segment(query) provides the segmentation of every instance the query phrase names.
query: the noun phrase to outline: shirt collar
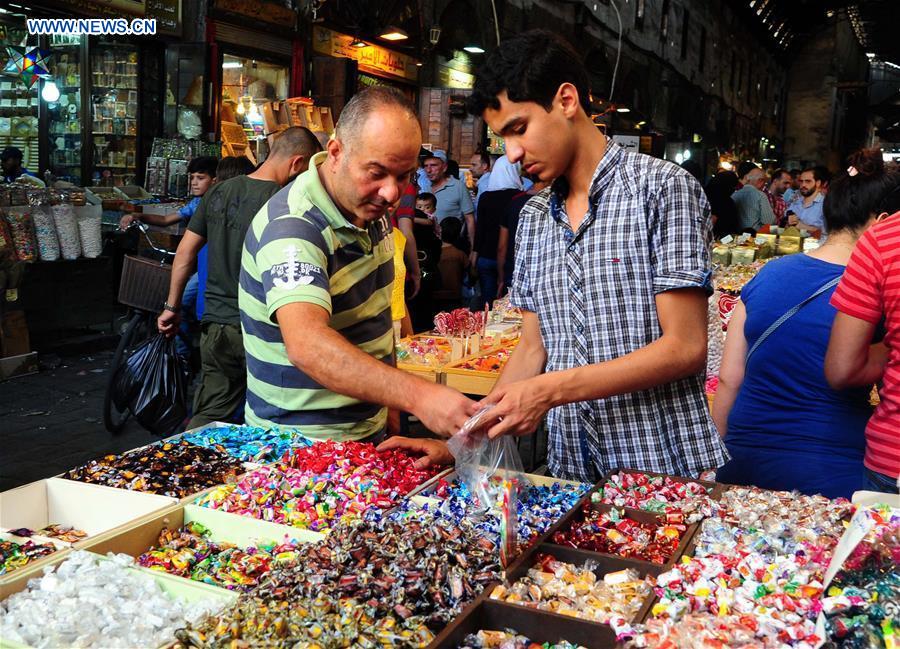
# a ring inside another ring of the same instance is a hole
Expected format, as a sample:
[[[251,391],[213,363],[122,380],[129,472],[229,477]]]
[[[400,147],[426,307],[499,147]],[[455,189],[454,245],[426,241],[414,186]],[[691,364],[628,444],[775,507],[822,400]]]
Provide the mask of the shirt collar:
[[[597,201],[601,193],[609,186],[620,167],[624,150],[619,144],[607,137],[607,144],[606,149],[593,174],[589,194],[590,213],[589,217],[593,215]],[[569,188],[567,179],[560,177],[554,181],[551,187],[550,206],[550,211],[553,218],[558,221],[562,221],[562,212],[560,208],[568,193]]]

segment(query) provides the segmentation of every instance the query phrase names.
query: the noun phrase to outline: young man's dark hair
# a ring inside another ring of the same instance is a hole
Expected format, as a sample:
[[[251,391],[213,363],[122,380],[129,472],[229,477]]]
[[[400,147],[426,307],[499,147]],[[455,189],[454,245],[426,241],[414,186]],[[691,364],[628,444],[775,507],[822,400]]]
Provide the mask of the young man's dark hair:
[[[530,30],[507,41],[490,53],[484,65],[478,70],[473,91],[466,103],[470,113],[479,116],[488,108],[499,108],[498,95],[505,90],[510,101],[517,102],[533,101],[549,111],[560,85],[569,82],[577,89],[580,103],[586,113],[590,114],[590,86],[589,77],[581,56],[565,41],[555,34],[545,30]]]
[[[793,180],[799,178],[801,171],[802,170],[794,168],[796,169],[792,169],[788,172]]]
[[[770,177],[772,181],[778,180],[783,174],[787,174],[793,176],[789,171],[783,168],[779,168],[771,173]]]
[[[221,159],[218,164],[216,172],[217,180],[220,182],[236,176],[251,174],[256,168],[250,160],[244,156],[228,156]]]
[[[456,160],[450,159],[447,162],[447,174],[454,178],[459,179],[459,164]]]
[[[214,156],[198,156],[189,161],[187,170],[189,174],[192,173],[203,173],[214,179],[217,174],[217,169],[219,162],[218,158]]]
[[[489,171],[491,167],[493,162],[493,161],[489,153],[485,150],[482,150],[475,153],[474,155],[478,155],[480,159],[482,164],[486,166]]]

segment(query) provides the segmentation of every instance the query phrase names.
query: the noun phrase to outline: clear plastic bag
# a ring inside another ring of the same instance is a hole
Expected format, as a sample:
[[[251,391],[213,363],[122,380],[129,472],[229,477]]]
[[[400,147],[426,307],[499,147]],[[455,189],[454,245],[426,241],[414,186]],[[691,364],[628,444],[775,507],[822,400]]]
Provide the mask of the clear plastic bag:
[[[485,424],[491,421],[491,410],[494,404],[489,404],[469,419],[459,431],[448,440],[447,445],[454,457],[458,477],[466,485],[474,500],[474,507],[470,513],[475,517],[492,514],[500,517],[500,559],[503,566],[509,565],[517,553],[517,508],[520,489],[525,483],[523,464],[513,437],[505,436],[492,439],[488,438]]]

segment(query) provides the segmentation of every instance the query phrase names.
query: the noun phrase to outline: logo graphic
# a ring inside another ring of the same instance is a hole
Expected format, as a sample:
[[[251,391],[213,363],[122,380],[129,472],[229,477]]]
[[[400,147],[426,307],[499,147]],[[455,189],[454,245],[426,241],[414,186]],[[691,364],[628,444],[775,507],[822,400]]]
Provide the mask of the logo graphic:
[[[270,270],[273,286],[280,289],[289,290],[302,286],[311,284],[315,279],[314,275],[323,271],[313,264],[297,261],[297,255],[298,251],[296,246],[290,245],[285,248],[286,262],[273,266]]]

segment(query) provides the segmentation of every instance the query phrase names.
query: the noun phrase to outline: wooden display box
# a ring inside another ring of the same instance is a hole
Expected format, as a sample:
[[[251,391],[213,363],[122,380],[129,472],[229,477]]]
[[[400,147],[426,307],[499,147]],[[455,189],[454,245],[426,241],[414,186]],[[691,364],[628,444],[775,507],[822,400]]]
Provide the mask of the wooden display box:
[[[326,535],[319,533],[190,504],[173,507],[126,529],[120,529],[79,545],[101,555],[109,552],[126,554],[136,558],[157,545],[159,536],[163,529],[177,530],[192,522],[196,522],[210,529],[210,539],[214,541],[228,541],[243,548],[264,541],[274,541],[280,543],[289,538],[304,543],[316,543],[324,539]],[[159,571],[140,568],[155,573]]]
[[[602,558],[611,557],[627,560],[640,567],[641,572],[651,572],[654,567],[668,569],[675,565],[684,554],[698,528],[698,524],[689,524],[681,535],[679,543],[672,555],[664,564],[657,564],[647,561],[576,548],[586,558],[592,558],[598,561]],[[555,532],[568,530],[573,522],[584,521],[584,514],[580,506],[572,509],[547,531],[542,540],[540,547],[554,551],[571,547],[554,544],[551,539]],[[613,509],[620,509],[624,516],[641,523],[656,525],[665,525],[665,517],[641,510],[626,508],[618,508],[612,505],[589,503],[590,510],[601,512],[607,512]]]
[[[489,372],[466,369],[460,366],[469,361],[496,352],[496,349],[483,350],[446,366],[443,371],[445,384],[465,394],[478,395],[484,396],[490,393],[500,376],[500,372]]]
[[[564,640],[593,649],[603,649],[616,647],[616,635],[610,625],[538,609],[523,605],[502,602],[489,597],[495,586],[491,585],[446,628],[429,647],[454,649],[462,643],[466,635],[482,630],[502,630],[511,629],[538,643]],[[570,548],[559,547],[537,546],[517,560],[507,571],[507,581],[510,585],[523,578],[535,563],[538,554],[548,554],[561,561],[581,567],[590,559],[594,561],[594,572],[599,578],[608,573],[626,569],[634,569],[643,577],[649,575],[656,576],[664,570],[658,566],[646,567],[638,562],[618,557],[599,557]],[[642,604],[631,622],[636,623],[645,619],[649,613],[653,600],[652,592]]]
[[[87,533],[89,538],[105,533],[166,509],[177,503],[175,498],[140,492],[129,491],[57,478],[48,478],[0,493],[0,527],[4,530],[23,528],[38,530],[52,523],[74,527]],[[35,540],[44,540],[45,537],[35,536]],[[83,544],[87,539],[76,544]]]

